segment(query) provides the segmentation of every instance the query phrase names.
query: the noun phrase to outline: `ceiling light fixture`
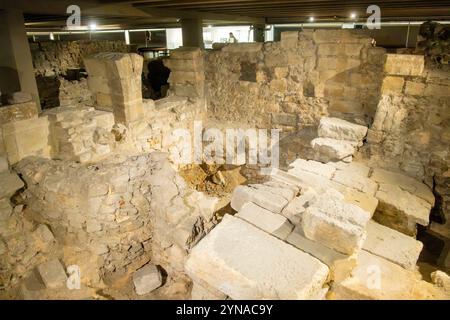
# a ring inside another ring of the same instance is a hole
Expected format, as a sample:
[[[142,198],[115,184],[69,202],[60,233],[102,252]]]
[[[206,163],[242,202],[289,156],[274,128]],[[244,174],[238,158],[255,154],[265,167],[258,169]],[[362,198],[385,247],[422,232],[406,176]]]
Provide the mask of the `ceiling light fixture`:
[[[96,23],[90,23],[89,25],[89,29],[92,30],[96,30],[97,28],[97,27]]]
[[[352,14],[351,12],[350,18],[352,19],[356,19],[357,17],[357,15],[354,11]]]
[[[315,17],[311,16],[310,18],[309,16],[309,22],[314,22],[315,21]]]

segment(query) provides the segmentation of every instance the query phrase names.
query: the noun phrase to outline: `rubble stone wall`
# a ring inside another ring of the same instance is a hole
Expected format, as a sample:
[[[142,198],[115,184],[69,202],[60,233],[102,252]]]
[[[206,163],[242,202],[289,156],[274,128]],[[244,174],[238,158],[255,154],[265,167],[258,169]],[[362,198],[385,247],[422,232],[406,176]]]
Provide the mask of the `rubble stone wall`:
[[[393,55],[388,55],[384,70],[385,74],[383,84],[382,94],[373,125],[369,130],[368,137],[371,159],[383,166],[401,169],[409,175],[425,180],[430,187],[435,187],[435,192],[443,202],[442,209],[446,212],[447,220],[450,220],[450,151],[450,71],[443,69],[437,69],[431,64],[425,63],[423,56],[409,55]]]
[[[381,85],[380,81],[385,53],[385,49],[372,47],[372,39],[350,31],[342,30],[331,31],[327,30],[298,32],[283,32],[280,42],[232,44],[206,54],[205,61],[206,84],[209,110],[210,115],[218,119],[240,122],[266,127],[270,126],[290,131],[317,124],[320,117],[330,114],[369,124],[375,113]]]
[[[83,61],[83,57],[101,52],[129,52],[129,47],[122,41],[97,41],[62,41],[48,42],[32,43],[30,46],[36,75],[51,76],[65,74],[67,69],[76,68],[81,68],[84,66]]]

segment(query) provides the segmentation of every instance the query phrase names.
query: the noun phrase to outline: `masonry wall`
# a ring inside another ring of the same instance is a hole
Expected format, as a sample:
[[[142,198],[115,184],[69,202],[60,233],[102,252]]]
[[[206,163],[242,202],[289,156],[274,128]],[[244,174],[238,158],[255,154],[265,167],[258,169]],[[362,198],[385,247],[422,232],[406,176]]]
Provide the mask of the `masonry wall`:
[[[316,125],[320,117],[330,114],[369,124],[375,113],[380,90],[382,69],[385,49],[372,47],[372,39],[356,32],[341,30],[332,31],[324,30],[298,32],[283,32],[279,42],[239,44],[229,45],[205,55],[205,69],[209,114],[219,120],[236,121],[263,127],[276,127],[288,131]]]
[[[409,175],[423,180],[434,189],[441,212],[450,220],[450,106],[450,68],[438,67],[430,63],[425,63],[423,56],[405,55],[389,55],[385,67],[382,94],[374,122],[369,131],[367,139],[369,144],[371,159],[381,166],[398,168]]]

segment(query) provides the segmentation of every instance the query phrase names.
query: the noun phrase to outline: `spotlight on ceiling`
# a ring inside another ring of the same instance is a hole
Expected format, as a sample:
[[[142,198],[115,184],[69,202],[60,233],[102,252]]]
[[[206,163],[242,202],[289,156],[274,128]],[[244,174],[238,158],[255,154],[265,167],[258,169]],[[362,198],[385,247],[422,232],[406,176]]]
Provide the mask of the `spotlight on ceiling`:
[[[311,16],[310,18],[309,16],[309,22],[314,22],[315,21],[315,17]]]
[[[206,27],[211,28],[212,28],[212,25],[210,24]]]
[[[356,19],[357,18],[357,14],[354,12],[353,11],[350,15],[351,20],[352,19]]]
[[[89,25],[89,29],[92,30],[96,30],[97,28],[97,27],[96,23],[90,23]]]
[[[49,34],[50,41],[51,39],[52,41],[55,40],[54,35],[52,32]]]

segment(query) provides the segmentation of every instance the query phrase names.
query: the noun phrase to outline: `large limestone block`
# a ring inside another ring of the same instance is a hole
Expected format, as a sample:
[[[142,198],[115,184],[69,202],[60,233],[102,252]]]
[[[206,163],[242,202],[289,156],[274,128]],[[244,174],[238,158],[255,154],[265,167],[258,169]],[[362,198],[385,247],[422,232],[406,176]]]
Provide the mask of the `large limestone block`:
[[[273,181],[277,181],[288,184],[293,185],[299,187],[303,185],[302,180],[288,173],[277,168],[273,168],[270,174],[270,176]]]
[[[65,272],[64,267],[58,259],[54,259],[46,262],[36,267],[44,283],[47,288],[58,288],[64,286],[67,280],[67,276]]]
[[[356,265],[357,255],[346,255],[338,252],[310,239],[306,238],[302,229],[297,226],[292,233],[287,237],[287,242],[299,249],[310,254],[324,263],[330,268],[330,278],[334,281],[343,280],[348,277],[353,269]]]
[[[315,153],[317,159],[324,162],[328,161],[339,160],[343,160],[348,158],[354,154],[356,150],[357,144],[356,142],[329,138],[316,138],[311,141],[311,145]]]
[[[374,181],[368,178],[362,176],[356,173],[354,173],[349,170],[341,171],[343,170],[337,170],[332,179],[332,180],[343,185],[357,190],[361,192],[366,193],[372,196],[374,195],[378,189],[378,184]]]
[[[9,199],[11,197],[16,193],[16,191],[24,187],[24,185],[23,181],[19,178],[17,174],[13,173],[8,172],[10,171],[7,171],[0,173],[0,199],[7,198]]]
[[[196,282],[205,283],[235,300],[250,299],[309,299],[317,296],[326,282],[329,270],[327,266],[312,256],[293,247],[240,219],[226,215],[220,224],[216,227],[192,249],[185,266],[186,273]]]
[[[322,117],[318,129],[318,136],[322,138],[327,138],[359,142],[363,140],[367,134],[368,128],[364,126],[358,125],[338,118],[334,118]]]
[[[378,191],[375,196],[379,201],[379,205],[373,219],[384,225],[411,236],[415,236],[416,232],[416,223],[426,227],[429,223],[429,217],[431,209],[431,205],[424,200],[415,196],[395,185],[381,183]]]
[[[423,247],[422,243],[412,238],[392,229],[379,224],[374,221],[369,221],[367,228],[367,238],[363,246],[363,249],[371,253],[386,259],[403,267],[406,269],[414,270],[421,251]]]
[[[133,275],[133,282],[135,290],[138,295],[144,295],[149,293],[156,289],[162,285],[162,276],[156,265],[149,264],[136,271]]]
[[[345,188],[345,190],[340,190],[344,196],[344,200],[349,203],[356,205],[365,211],[369,214],[370,218],[372,218],[378,206],[379,202],[377,198],[366,193],[361,192],[352,188]]]
[[[387,74],[391,75],[410,76],[421,76],[423,73],[425,65],[425,60],[423,55],[394,54],[386,54],[386,60],[384,70]]]
[[[193,282],[191,293],[191,300],[224,300],[226,299],[226,295],[206,285],[197,283],[198,282]]]
[[[375,181],[379,183],[389,184],[398,186],[402,189],[426,201],[432,206],[434,206],[435,200],[433,193],[429,187],[423,183],[403,174],[389,171],[382,169],[374,169],[370,178]]]
[[[140,78],[142,72],[143,62],[143,57],[134,53],[104,52],[102,52],[104,53],[98,53],[88,57],[84,58],[84,63],[89,75],[90,75],[112,79],[119,79],[130,80],[130,78]]]
[[[173,59],[183,59],[181,60],[190,59],[200,59],[202,56],[202,51],[200,48],[196,47],[183,47],[185,46],[178,48],[170,52],[170,58]]]
[[[326,178],[331,179],[336,169],[335,167],[329,164],[324,164],[320,162],[312,160],[297,159],[292,163],[290,164],[290,168],[291,167],[303,170],[312,173],[320,175]]]
[[[264,231],[280,239],[285,240],[290,233],[293,229],[293,225],[283,216],[272,212],[262,208],[258,206],[253,203],[249,202],[244,205],[238,213],[236,217],[240,218],[254,225]]]
[[[334,299],[343,300],[423,300],[428,299],[432,300],[439,299],[450,299],[443,291],[429,283],[421,280],[416,273],[405,269],[396,264],[377,256],[363,250],[359,253],[357,266],[352,272],[352,276],[343,281],[334,283],[331,291],[331,295]]]
[[[33,118],[38,118],[38,109],[36,103],[33,101],[18,104],[3,106],[0,107],[0,125],[5,123]]]
[[[240,211],[244,204],[248,202],[252,202],[256,204],[261,207],[271,211],[275,213],[280,213],[284,207],[288,204],[289,200],[278,194],[275,194],[269,191],[265,190],[260,190],[256,188],[247,186],[238,186],[234,191],[231,200],[231,206],[235,211]]]
[[[288,169],[288,174],[293,176],[300,181],[302,187],[309,187],[313,189],[319,193],[324,192],[329,189],[335,189],[335,183],[325,177],[296,168]]]
[[[3,137],[5,146],[8,156],[9,163],[14,164],[25,157],[34,155],[43,157],[50,158],[51,154],[51,142],[49,138],[49,125],[48,118],[46,116],[33,119],[29,119],[8,123],[3,126]]]
[[[319,197],[316,202],[305,211],[302,218],[302,226],[306,237],[311,240],[316,241],[328,247],[344,254],[351,255],[359,250],[362,246],[366,238],[365,228],[369,219],[369,215],[363,210],[357,206],[345,202],[343,196],[340,197],[331,192],[328,192]]]
[[[257,53],[261,52],[263,45],[263,43],[258,42],[255,42],[251,43],[240,43],[228,45],[222,48],[222,52],[235,53],[244,53],[242,52],[251,53]]]

